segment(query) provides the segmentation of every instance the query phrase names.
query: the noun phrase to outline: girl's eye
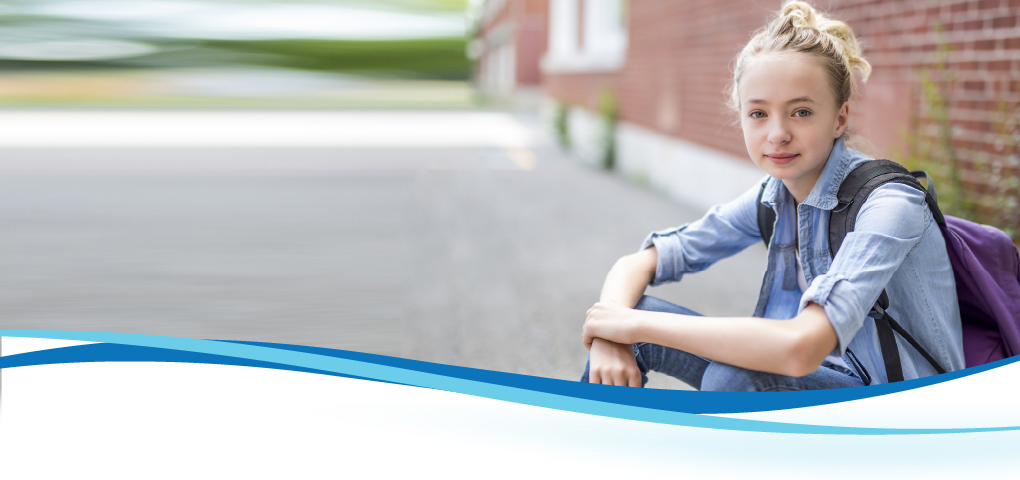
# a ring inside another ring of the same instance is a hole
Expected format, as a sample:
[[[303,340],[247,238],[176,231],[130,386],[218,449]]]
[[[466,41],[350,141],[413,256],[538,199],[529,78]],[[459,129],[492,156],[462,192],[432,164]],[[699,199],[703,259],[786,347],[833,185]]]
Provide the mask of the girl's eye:
[[[754,118],[764,118],[764,112],[760,111],[753,111],[749,113],[749,117]]]
[[[805,117],[810,115],[811,113],[810,111],[801,109],[795,112],[794,115],[800,117]]]

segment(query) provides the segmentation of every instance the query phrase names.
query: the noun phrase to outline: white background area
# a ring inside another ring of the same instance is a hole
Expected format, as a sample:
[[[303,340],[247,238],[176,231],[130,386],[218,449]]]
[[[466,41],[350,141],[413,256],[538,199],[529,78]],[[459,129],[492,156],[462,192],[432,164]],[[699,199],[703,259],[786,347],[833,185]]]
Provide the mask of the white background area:
[[[893,394],[834,404],[785,410],[725,415],[721,416],[772,421],[826,425],[904,428],[964,428],[1020,426],[1020,386],[1017,381],[1020,376],[1020,363],[1014,363],[1005,366],[950,381]]]
[[[0,470],[5,478],[393,478],[631,478],[648,474],[695,478],[846,478],[878,477],[971,478],[1015,472],[1015,454],[1020,432],[939,435],[845,436],[754,433],[683,427],[578,414],[434,390],[312,374],[244,367],[165,363],[94,363],[5,368],[0,405]],[[943,412],[948,416],[983,407],[974,404]],[[20,339],[4,338],[4,352],[13,352]]]

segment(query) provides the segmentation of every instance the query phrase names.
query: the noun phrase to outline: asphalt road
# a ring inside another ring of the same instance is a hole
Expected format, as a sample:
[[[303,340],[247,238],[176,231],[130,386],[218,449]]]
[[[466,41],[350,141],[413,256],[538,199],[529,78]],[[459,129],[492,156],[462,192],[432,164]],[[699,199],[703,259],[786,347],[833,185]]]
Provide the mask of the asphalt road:
[[[565,379],[578,378],[587,354],[579,339],[584,312],[597,300],[605,274],[618,256],[635,251],[647,232],[692,221],[703,213],[609,173],[580,165],[539,134],[525,147],[470,145],[414,147],[358,146],[199,147],[177,146],[0,147],[0,328],[108,331],[299,344],[360,351],[442,363]],[[756,246],[680,283],[649,289],[650,293],[709,315],[745,315],[751,313],[764,265],[764,249]],[[650,387],[675,388],[683,385],[654,376]],[[517,117],[523,128],[539,131],[535,118]]]

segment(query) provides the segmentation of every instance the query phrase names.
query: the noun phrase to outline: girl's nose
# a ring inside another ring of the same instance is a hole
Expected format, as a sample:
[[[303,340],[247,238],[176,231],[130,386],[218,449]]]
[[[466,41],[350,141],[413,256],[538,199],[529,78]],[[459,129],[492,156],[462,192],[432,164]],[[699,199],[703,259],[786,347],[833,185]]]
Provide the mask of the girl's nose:
[[[768,137],[768,141],[772,144],[777,145],[781,145],[789,142],[791,136],[789,130],[783,121],[779,120],[772,121],[772,123]]]

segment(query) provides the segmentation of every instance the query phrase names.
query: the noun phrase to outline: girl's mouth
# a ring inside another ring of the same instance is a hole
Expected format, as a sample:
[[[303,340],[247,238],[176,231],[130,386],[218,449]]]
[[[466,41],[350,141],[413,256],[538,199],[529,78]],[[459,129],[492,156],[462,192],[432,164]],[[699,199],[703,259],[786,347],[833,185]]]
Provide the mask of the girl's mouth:
[[[781,165],[787,164],[794,160],[800,154],[776,154],[772,155],[766,155],[774,164]]]

